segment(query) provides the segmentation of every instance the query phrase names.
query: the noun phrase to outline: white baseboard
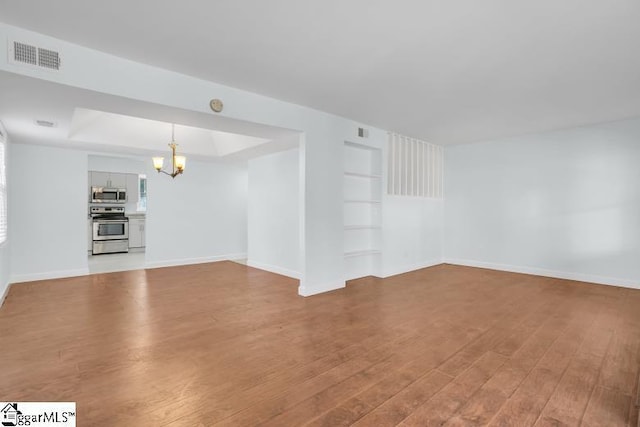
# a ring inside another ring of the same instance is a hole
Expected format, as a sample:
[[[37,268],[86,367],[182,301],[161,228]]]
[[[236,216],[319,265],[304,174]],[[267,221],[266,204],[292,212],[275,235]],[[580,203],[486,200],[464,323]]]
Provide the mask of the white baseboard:
[[[245,259],[247,255],[246,253],[238,253],[236,254],[229,254],[195,258],[188,258],[176,259],[160,261],[147,261],[145,264],[145,268],[156,268],[177,266],[186,265],[206,263],[212,262],[225,261],[237,259]]]
[[[277,274],[296,279],[300,279],[301,276],[299,272],[292,270],[272,265],[264,263],[253,261],[249,259],[247,261],[247,265],[251,267],[263,270]]]
[[[90,270],[87,267],[82,269],[66,270],[60,270],[47,272],[27,274],[12,274],[10,279],[10,283],[15,283],[45,280],[88,275]]]
[[[527,267],[510,265],[471,260],[453,259],[444,259],[443,263],[465,266],[483,268],[495,270],[526,274],[563,279],[591,283],[637,289],[640,289],[640,282],[631,280],[601,276],[570,272],[563,272],[531,267]]]
[[[433,259],[431,260],[404,266],[400,267],[396,267],[388,269],[384,269],[381,276],[382,278],[386,278],[397,275],[437,265],[442,264],[444,260],[437,258],[439,259]]]
[[[314,295],[339,289],[345,288],[346,284],[345,281],[337,281],[318,285],[310,286],[301,284],[298,289],[298,294],[305,297]]]

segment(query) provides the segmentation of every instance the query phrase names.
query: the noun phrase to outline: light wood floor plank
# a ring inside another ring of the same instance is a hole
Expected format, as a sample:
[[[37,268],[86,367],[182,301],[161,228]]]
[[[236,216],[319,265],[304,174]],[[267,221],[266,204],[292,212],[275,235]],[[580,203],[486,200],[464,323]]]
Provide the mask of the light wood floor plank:
[[[595,321],[593,326],[566,370],[555,391],[549,400],[536,424],[537,426],[556,425],[579,425],[597,379],[611,340],[612,328],[607,321],[608,317],[606,313],[602,313]]]
[[[509,398],[488,425],[497,426],[526,425],[533,425],[537,420],[541,412],[554,391],[566,368],[581,344],[594,320],[593,316],[582,311],[573,319],[572,323],[554,343],[523,381],[513,395]]]
[[[568,313],[563,313],[550,317],[545,321],[498,371],[494,376],[485,383],[482,387],[465,405],[459,412],[446,423],[447,426],[463,425],[470,426],[478,426],[487,424],[505,402],[515,391],[552,344],[561,334],[569,324]]]
[[[345,289],[308,298],[298,297],[296,280],[229,262],[103,274],[13,285],[0,312],[0,338],[3,344],[0,396],[13,401],[77,401],[78,425],[95,426],[129,425],[144,426],[360,425],[532,425],[536,423],[638,426],[636,401],[640,358],[640,291],[481,269],[443,265],[385,279],[365,278],[350,282]]]
[[[594,427],[609,426],[613,427],[620,426],[627,426],[628,418],[627,408],[629,408],[631,399],[630,396],[624,394],[616,390],[607,389],[598,385],[590,399],[581,424],[586,427]]]
[[[487,352],[457,377],[448,385],[431,399],[424,404],[420,406],[407,417],[398,425],[405,426],[434,426],[441,425],[449,419],[505,362],[507,358],[496,353],[491,352]]]

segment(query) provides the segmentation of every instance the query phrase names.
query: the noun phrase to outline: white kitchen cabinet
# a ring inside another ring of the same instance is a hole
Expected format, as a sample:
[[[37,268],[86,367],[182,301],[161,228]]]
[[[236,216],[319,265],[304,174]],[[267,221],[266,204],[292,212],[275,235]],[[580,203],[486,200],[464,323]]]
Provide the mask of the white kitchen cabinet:
[[[110,173],[106,172],[92,171],[90,172],[91,178],[91,186],[94,187],[106,187],[109,185],[107,185],[109,178]]]
[[[129,217],[129,248],[145,248],[145,219],[141,218]]]
[[[126,188],[127,182],[127,174],[121,173],[110,173],[108,185],[109,188]]]
[[[127,198],[127,202],[137,203],[139,198],[139,179],[137,174],[126,174],[126,180]]]
[[[111,188],[126,188],[127,182],[127,174],[119,173],[106,172],[96,171],[91,171],[91,186]]]

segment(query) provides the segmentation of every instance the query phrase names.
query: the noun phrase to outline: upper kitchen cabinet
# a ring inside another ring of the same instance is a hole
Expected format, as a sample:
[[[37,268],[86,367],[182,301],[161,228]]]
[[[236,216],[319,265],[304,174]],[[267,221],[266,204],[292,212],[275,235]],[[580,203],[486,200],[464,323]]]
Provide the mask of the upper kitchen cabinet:
[[[127,174],[119,173],[111,173],[109,183],[110,183],[109,187],[114,188],[126,188],[127,184]]]
[[[90,182],[92,187],[107,187],[107,183],[109,178],[110,173],[106,172],[90,171]]]
[[[136,174],[126,174],[126,181],[127,197],[128,201],[132,201],[137,203],[139,199],[139,176]]]
[[[90,171],[91,179],[91,186],[99,187],[116,188],[127,188],[127,174],[121,173],[117,173],[94,171]]]

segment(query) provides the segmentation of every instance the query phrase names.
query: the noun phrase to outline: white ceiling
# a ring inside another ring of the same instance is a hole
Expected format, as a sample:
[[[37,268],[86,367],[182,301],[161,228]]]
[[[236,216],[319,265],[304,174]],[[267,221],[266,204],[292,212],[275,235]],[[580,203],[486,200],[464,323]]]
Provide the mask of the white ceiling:
[[[145,150],[161,152],[167,151],[167,145],[172,139],[172,124],[159,121],[100,111],[81,108],[75,108],[69,130],[69,140],[84,142],[89,146],[93,144],[112,145],[116,147],[133,147]],[[175,141],[178,145],[177,150],[180,154],[188,155],[193,154],[211,157],[217,157],[224,156],[271,142],[267,139],[189,126],[179,125],[174,125]],[[164,140],[166,144],[160,144]]]
[[[386,129],[444,144],[471,141],[610,120],[640,115],[640,2],[636,0],[515,0],[352,0],[348,1],[248,0],[231,1],[189,0],[168,3],[151,0],[90,2],[85,0],[18,0],[0,2],[0,20],[12,24],[131,59],[324,110]]]
[[[92,151],[138,155],[167,155],[169,149],[167,145],[171,140],[171,123],[176,123],[175,136],[179,152],[193,159],[235,161],[246,159],[296,147],[299,142],[299,132],[290,130],[158,105],[67,86],[10,73],[0,72],[0,116],[13,142],[32,143],[82,149]],[[44,120],[56,123],[54,128],[36,126],[36,120]]]

